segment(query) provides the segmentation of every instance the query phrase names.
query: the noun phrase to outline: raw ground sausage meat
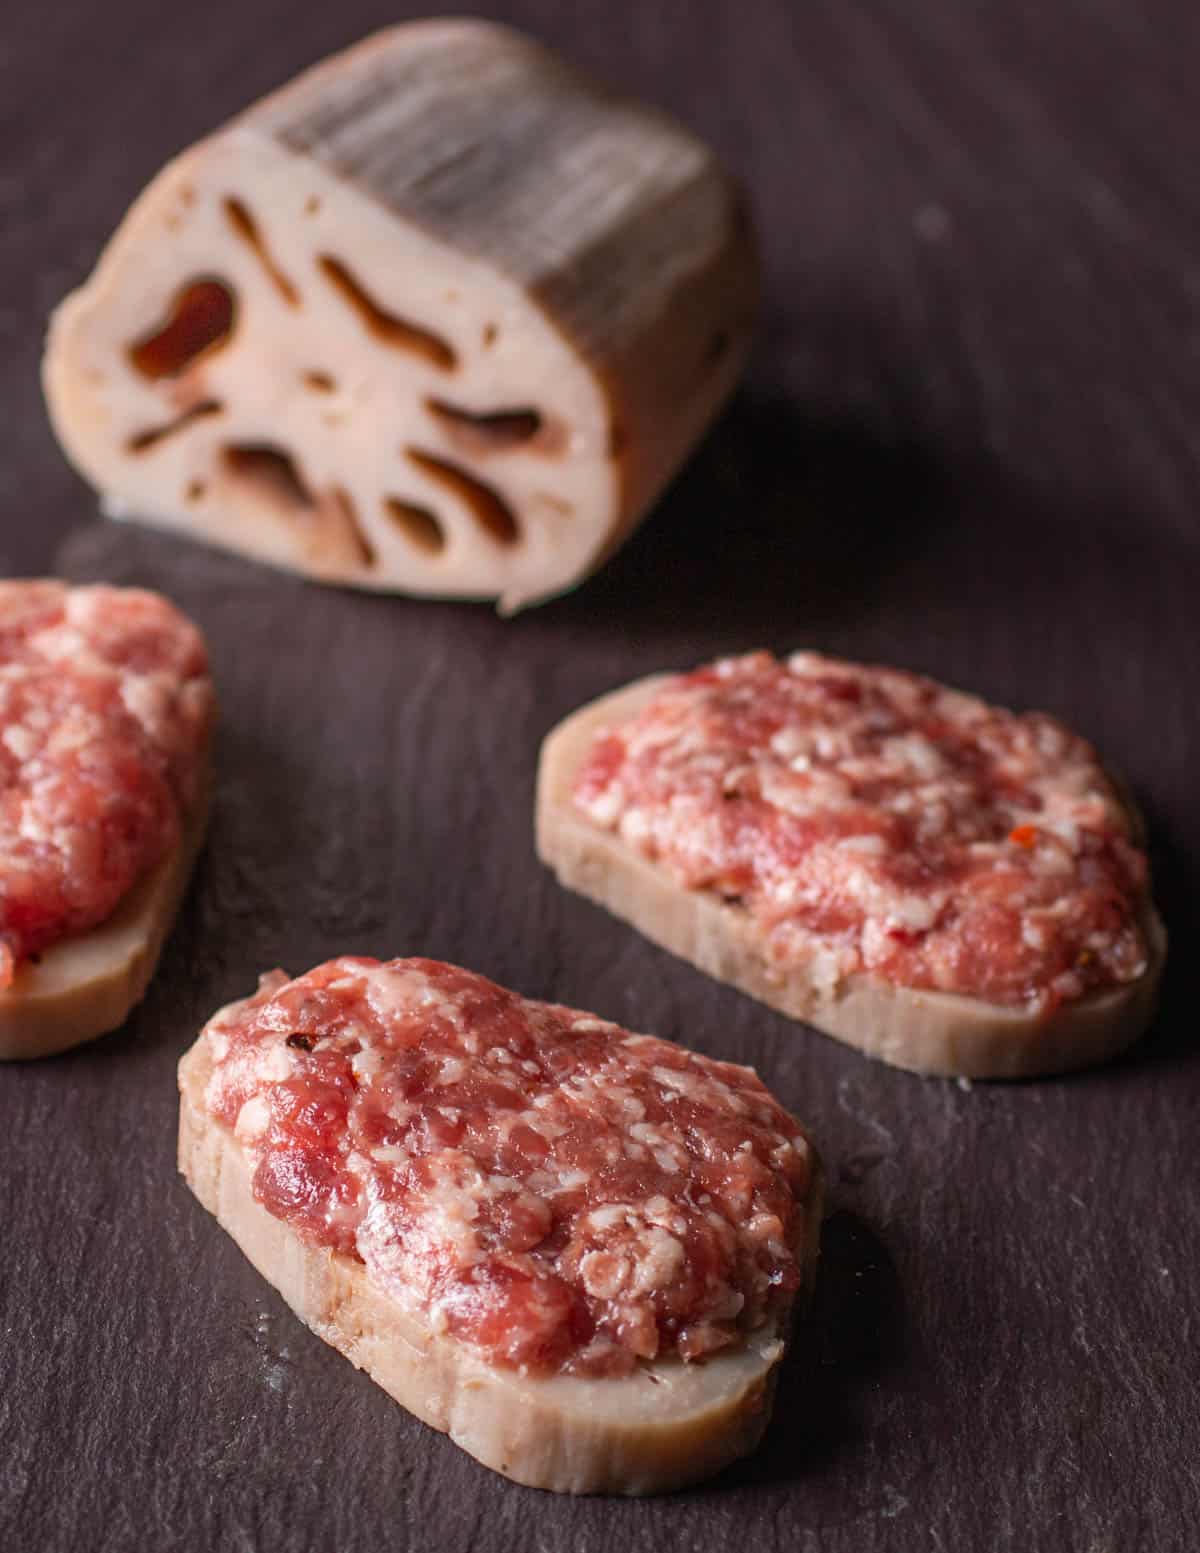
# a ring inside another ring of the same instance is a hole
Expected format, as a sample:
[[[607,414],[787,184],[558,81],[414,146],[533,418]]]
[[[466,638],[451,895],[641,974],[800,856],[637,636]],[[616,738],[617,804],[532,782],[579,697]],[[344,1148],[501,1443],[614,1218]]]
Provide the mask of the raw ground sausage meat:
[[[0,987],[9,986],[20,963],[106,920],[129,890],[166,856],[179,839],[184,814],[198,799],[213,709],[213,694],[203,640],[194,626],[163,598],[141,590],[69,586],[55,581],[0,582]]]
[[[495,1362],[531,1374],[627,1375],[638,1362],[676,1353],[691,1362],[737,1342],[787,1308],[801,1278],[798,1262],[813,1155],[797,1124],[749,1069],[716,1061],[568,1008],[523,999],[474,973],[426,959],[379,961],[342,957],[291,981],[276,972],[255,997],[217,1015],[204,1034],[214,1066],[204,1101],[211,1116],[232,1130],[253,1163],[253,1195],[309,1241],[361,1259],[374,1282],[396,1302]]]
[[[666,868],[679,885],[741,903],[754,915],[773,960],[783,968],[811,959],[816,945],[838,978],[866,971],[898,986],[952,993],[1046,1014],[1067,1001],[1136,981],[1148,967],[1148,949],[1139,920],[1148,892],[1147,859],[1131,833],[1129,815],[1090,745],[1044,713],[1014,714],[912,674],[799,653],[782,662],[762,652],[724,660],[668,682],[637,717],[598,736],[574,783],[574,803],[584,818]]]

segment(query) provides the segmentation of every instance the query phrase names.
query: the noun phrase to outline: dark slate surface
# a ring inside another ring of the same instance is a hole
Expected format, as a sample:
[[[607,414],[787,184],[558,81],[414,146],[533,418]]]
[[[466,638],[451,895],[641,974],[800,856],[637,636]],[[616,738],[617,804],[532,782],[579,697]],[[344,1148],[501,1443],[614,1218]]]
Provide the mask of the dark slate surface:
[[[747,387],[641,537],[578,595],[507,623],[483,609],[371,599],[313,588],[164,538],[102,524],[49,437],[35,383],[42,321],[163,158],[292,70],[409,8],[375,3],[12,0],[0,22],[0,564],[165,588],[210,634],[224,706],[219,792],[208,850],[155,985],[126,1030],[73,1055],[0,1073],[0,1546],[7,1550],[683,1550],[1193,1550],[1199,1543],[1197,1065],[1195,1045],[1200,650],[1200,207],[1196,179],[1197,28],[1184,0],[1013,0],[987,8],[931,0],[521,3],[487,8],[533,28],[615,82],[669,104],[715,141],[751,183],[764,224],[769,297]],[[819,1135],[834,1181],[817,1307],[799,1335],[763,1451],[706,1488],[659,1502],[566,1501],[508,1485],[414,1422],[295,1322],[173,1174],[174,1063],[206,1014],[277,962],[298,969],[340,950],[452,956],[512,984],[752,1063]],[[552,884],[531,856],[530,812],[537,741],[576,702],[643,672],[762,642],[892,660],[1076,722],[1130,775],[1150,819],[1160,893],[1175,944],[1162,1018],[1140,1049],[1105,1072],[1007,1087],[926,1082],[878,1067],[706,980]]]

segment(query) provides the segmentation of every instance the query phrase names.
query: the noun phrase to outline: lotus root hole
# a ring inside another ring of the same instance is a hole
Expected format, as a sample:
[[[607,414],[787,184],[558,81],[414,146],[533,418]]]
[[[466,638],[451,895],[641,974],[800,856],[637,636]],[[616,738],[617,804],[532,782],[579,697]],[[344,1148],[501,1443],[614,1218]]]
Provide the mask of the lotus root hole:
[[[367,291],[361,283],[341,261],[328,254],[319,256],[318,265],[323,275],[342,299],[358,316],[365,330],[380,342],[418,357],[442,371],[453,371],[457,365],[457,353],[443,337],[383,308]]]
[[[409,447],[404,452],[413,466],[452,495],[465,507],[481,528],[499,543],[506,545],[515,544],[519,538],[519,528],[511,507],[495,489],[481,481],[460,466],[421,449]]]
[[[450,440],[466,453],[478,456],[505,452],[532,442],[544,428],[541,414],[531,406],[487,412],[472,412],[441,399],[430,398],[425,401],[426,409],[438,422]]]
[[[442,525],[434,513],[427,507],[393,497],[386,497],[384,501],[384,509],[389,518],[415,547],[429,554],[438,554],[445,548],[446,538]]]
[[[226,343],[233,331],[236,312],[235,294],[228,284],[216,277],[202,277],[187,283],[172,298],[165,320],[149,333],[128,347],[128,358],[134,369],[149,381],[177,378],[203,353],[212,351]]]
[[[278,446],[262,443],[258,444],[228,444],[222,449],[221,458],[226,474],[260,499],[286,513],[297,514],[311,513],[317,504],[291,456]]]
[[[375,550],[360,521],[355,503],[347,491],[341,487],[334,487],[330,494],[330,501],[362,565],[368,569],[374,566],[377,558]]]
[[[185,430],[196,421],[220,414],[224,408],[219,401],[209,399],[198,402],[179,415],[160,425],[147,428],[130,436],[125,445],[127,452],[137,455],[150,451],[166,440]]]
[[[337,485],[315,494],[303,477],[295,461],[282,447],[269,443],[225,444],[220,456],[226,478],[261,505],[269,505],[281,516],[305,520],[311,535],[320,536],[320,543],[336,555],[351,552],[359,565],[368,570],[376,563],[376,552],[361,523],[353,500],[345,489]]]
[[[232,231],[253,253],[272,284],[289,306],[296,307],[300,302],[300,295],[294,284],[278,265],[258,225],[247,206],[237,198],[231,196],[224,199],[223,206],[227,221]]]

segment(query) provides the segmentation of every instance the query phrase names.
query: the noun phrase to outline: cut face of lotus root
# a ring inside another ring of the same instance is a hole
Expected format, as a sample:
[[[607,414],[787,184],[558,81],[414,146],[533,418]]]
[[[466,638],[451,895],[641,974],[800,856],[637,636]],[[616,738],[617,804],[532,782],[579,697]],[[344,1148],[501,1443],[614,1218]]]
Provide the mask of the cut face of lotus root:
[[[603,94],[529,39],[490,23],[455,21],[400,25],[311,70],[166,166],[131,208],[87,282],[54,313],[43,370],[47,402],[62,447],[116,516],[134,516],[320,579],[422,595],[497,598],[507,610],[557,594],[585,577],[629,534],[690,450],[732,387],[744,356],[757,286],[752,239],[738,193],[705,146],[661,115]]]

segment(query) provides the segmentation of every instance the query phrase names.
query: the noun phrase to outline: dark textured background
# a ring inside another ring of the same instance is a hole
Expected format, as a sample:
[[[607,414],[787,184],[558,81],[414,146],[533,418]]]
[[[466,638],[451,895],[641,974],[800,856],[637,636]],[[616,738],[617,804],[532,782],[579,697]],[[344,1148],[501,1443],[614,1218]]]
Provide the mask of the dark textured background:
[[[76,1054],[0,1073],[0,1548],[31,1550],[652,1550],[1190,1551],[1200,1546],[1196,990],[1200,640],[1200,205],[1195,8],[1162,0],[729,0],[519,1],[484,8],[527,25],[612,81],[669,105],[714,141],[751,184],[764,229],[769,299],[746,388],[640,537],[576,596],[505,623],[486,609],[364,598],[310,587],[168,539],[106,525],[51,443],[35,383],[43,320],[163,158],[308,61],[409,10],[376,2],[7,0],[0,31],[0,564],[165,588],[209,632],[223,704],[220,789],[207,852],[156,983],[126,1030]],[[518,987],[752,1063],[820,1138],[834,1181],[819,1296],[784,1376],[774,1427],[757,1457],[696,1492],[647,1503],[564,1500],[510,1486],[413,1421],[298,1325],[173,1174],[174,1063],[207,1013],[277,962],[298,971],[336,951],[451,956]],[[552,884],[530,851],[532,780],[539,737],[575,703],[640,673],[751,645],[812,646],[926,670],[1012,704],[1045,706],[1078,724],[1130,775],[1151,823],[1160,898],[1175,942],[1163,1013],[1150,1039],[1111,1069],[1067,1080],[969,1089],[882,1069],[708,981]]]

